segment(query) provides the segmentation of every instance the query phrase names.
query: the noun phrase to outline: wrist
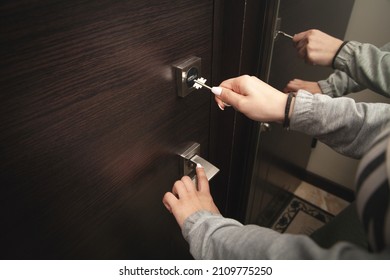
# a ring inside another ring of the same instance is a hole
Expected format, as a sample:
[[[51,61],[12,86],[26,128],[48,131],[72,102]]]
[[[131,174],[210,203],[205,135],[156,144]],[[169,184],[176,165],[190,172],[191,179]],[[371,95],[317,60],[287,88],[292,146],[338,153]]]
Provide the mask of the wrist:
[[[287,129],[288,131],[290,124],[290,119],[292,114],[293,108],[295,101],[295,95],[293,92],[289,92],[287,96],[286,103],[284,110],[283,128]]]
[[[338,55],[342,49],[349,41],[345,41],[343,42],[342,42],[340,46],[338,48],[332,60],[332,64],[331,65],[334,70],[335,68],[335,62]]]

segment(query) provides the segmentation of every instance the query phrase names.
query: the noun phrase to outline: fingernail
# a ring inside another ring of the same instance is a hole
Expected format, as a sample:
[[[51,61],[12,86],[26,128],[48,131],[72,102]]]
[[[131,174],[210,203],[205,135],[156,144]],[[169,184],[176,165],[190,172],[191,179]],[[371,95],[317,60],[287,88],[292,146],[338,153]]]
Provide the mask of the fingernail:
[[[198,168],[202,168],[204,167],[200,164],[198,162],[196,167]]]
[[[231,105],[224,102],[223,103],[224,105],[228,107],[231,107]]]
[[[211,91],[216,95],[219,95],[217,96],[221,95],[222,91],[222,88],[220,87],[212,87]]]
[[[220,110],[224,111],[224,109],[221,105],[220,107],[220,104],[217,104],[220,109]]]

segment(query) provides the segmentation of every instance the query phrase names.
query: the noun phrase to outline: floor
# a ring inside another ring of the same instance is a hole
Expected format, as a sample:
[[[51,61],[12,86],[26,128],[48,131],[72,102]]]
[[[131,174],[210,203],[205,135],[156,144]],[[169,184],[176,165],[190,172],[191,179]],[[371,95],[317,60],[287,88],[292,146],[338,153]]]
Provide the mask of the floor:
[[[294,192],[294,195],[303,199],[311,203],[333,215],[336,215],[349,205],[350,203],[340,198],[326,192],[316,187],[305,182],[302,182],[297,188]]]
[[[273,224],[271,228],[279,232],[286,233],[311,235],[316,230],[323,226],[330,221],[346,207],[349,205],[349,202],[345,201],[314,186],[306,182],[302,182],[294,191],[287,191],[294,194],[294,197],[280,214]]]

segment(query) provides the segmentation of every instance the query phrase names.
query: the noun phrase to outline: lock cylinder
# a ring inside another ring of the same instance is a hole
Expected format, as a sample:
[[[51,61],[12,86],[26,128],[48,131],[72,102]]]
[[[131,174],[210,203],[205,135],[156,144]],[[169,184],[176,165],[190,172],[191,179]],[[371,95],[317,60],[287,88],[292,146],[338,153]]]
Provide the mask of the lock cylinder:
[[[194,80],[198,79],[201,75],[201,59],[198,57],[192,57],[181,62],[174,65],[173,66],[175,74],[176,83],[177,91],[177,95],[180,97],[186,97],[190,93],[195,90],[194,86]]]

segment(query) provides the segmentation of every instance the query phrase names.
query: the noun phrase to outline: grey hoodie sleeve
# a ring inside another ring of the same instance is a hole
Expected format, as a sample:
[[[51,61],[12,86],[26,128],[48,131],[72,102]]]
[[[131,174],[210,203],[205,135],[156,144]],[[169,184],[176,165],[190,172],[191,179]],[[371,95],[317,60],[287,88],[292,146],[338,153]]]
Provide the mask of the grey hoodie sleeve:
[[[346,44],[340,51],[335,60],[335,67],[338,69],[325,80],[317,81],[323,93],[332,97],[339,97],[349,93],[356,92],[369,88],[378,93],[385,96],[390,97],[390,93],[387,81],[386,81],[389,74],[390,63],[389,59],[390,43],[387,44],[378,49],[378,48],[370,44],[364,44],[352,41]]]
[[[326,95],[317,94],[313,95],[303,90],[299,90],[296,97],[290,123],[290,129],[302,132],[316,138],[338,152],[347,156],[355,158],[361,158],[364,153],[370,148],[371,144],[375,138],[390,121],[390,105],[381,103],[356,103],[352,98],[342,97],[334,99]]]
[[[204,211],[200,211],[193,214],[185,221],[182,234],[190,246],[190,251],[195,259],[372,259],[389,258],[388,252],[380,255],[371,254],[351,244],[344,242],[338,243],[329,249],[323,249],[307,236],[303,235],[281,234],[270,229],[254,225],[244,225],[234,220],[230,219]]]
[[[253,225],[243,225],[237,221],[204,211],[200,211],[191,215],[184,223],[182,232],[184,237],[190,245],[190,251],[195,259],[390,259],[390,250],[385,250],[380,254],[372,254],[346,242],[339,242],[329,249],[322,249],[307,236],[301,235],[281,234],[270,229]],[[325,95],[313,95],[304,91],[298,91],[291,118],[290,128],[304,132],[317,137],[332,147],[346,154],[359,157],[369,149],[372,141],[384,130],[390,119],[390,104],[377,104],[355,103],[352,99],[343,97],[335,99]]]
[[[358,92],[365,89],[365,87],[360,85],[357,83],[345,73],[339,70],[335,70],[326,80],[322,80],[318,81],[318,84],[321,89],[321,92],[332,97],[340,97],[353,92]]]

